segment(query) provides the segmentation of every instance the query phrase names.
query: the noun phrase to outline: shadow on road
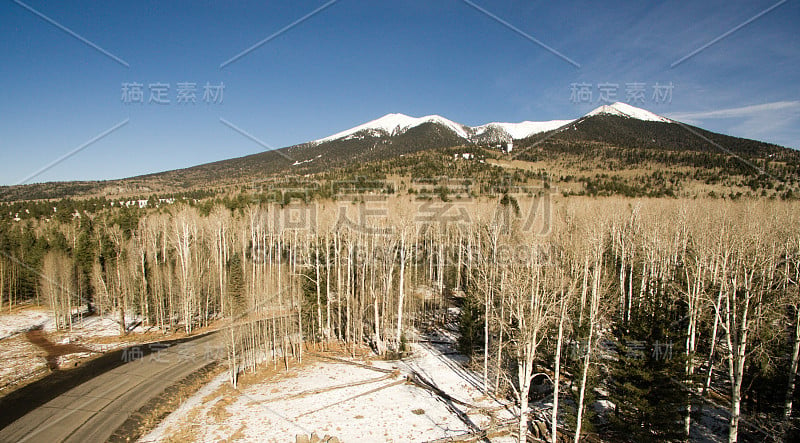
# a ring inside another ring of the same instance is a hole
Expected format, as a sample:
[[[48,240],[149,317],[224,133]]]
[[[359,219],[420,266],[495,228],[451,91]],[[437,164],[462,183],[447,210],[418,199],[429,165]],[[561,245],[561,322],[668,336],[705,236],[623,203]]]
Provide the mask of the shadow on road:
[[[40,325],[26,332],[26,337],[29,342],[35,345],[47,353],[46,358],[49,370],[53,371],[58,369],[58,357],[70,354],[83,352],[94,353],[92,350],[76,344],[56,344],[49,340],[43,330],[43,326]]]

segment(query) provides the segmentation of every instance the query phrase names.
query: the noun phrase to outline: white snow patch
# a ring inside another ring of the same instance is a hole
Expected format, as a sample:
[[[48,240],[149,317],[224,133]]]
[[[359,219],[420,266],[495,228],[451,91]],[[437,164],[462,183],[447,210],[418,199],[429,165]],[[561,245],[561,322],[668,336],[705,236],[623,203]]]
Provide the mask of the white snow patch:
[[[629,118],[633,118],[646,121],[653,121],[671,123],[670,119],[658,115],[646,110],[632,106],[628,104],[620,102],[616,102],[610,105],[604,105],[597,108],[585,115],[590,116],[603,114],[620,116]]]
[[[453,130],[459,137],[469,140],[486,132],[491,129],[498,130],[507,134],[513,139],[522,139],[532,135],[557,129],[576,120],[525,121],[517,123],[494,122],[472,127],[455,122],[438,115],[430,115],[422,117],[414,117],[398,113],[391,113],[379,118],[318,140],[310,143],[315,144],[342,139],[362,139],[367,136],[376,137],[385,135],[392,136],[399,135],[411,128],[429,122],[440,124]],[[653,121],[670,123],[672,120],[622,102],[616,102],[612,104],[600,106],[584,116],[590,116],[603,114],[614,115],[648,121]]]
[[[28,341],[24,335],[17,335],[3,340],[0,346],[0,387],[0,393],[7,388],[12,388],[27,379],[48,372],[48,368],[46,358],[46,353],[39,348]]]
[[[399,383],[412,369],[418,372],[454,397],[469,403],[488,406],[502,406],[499,402],[484,398],[477,383],[478,377],[458,364],[462,356],[443,355],[434,345],[413,344],[413,358],[402,362],[374,362],[375,366],[387,369],[400,368],[400,376],[378,380],[384,373],[342,363],[321,361],[297,370],[297,375],[272,381],[266,381],[240,388],[235,401],[224,408],[231,416],[219,421],[208,413],[222,396],[205,403],[201,401],[228,379],[225,373],[196,394],[181,408],[170,416],[140,442],[164,440],[177,426],[191,426],[198,441],[220,441],[242,427],[243,441],[293,441],[297,434],[333,435],[344,441],[423,441],[458,435],[470,431],[470,427],[450,408],[455,408],[465,415],[467,407],[446,403],[428,391],[407,383]],[[334,389],[311,395],[291,398],[295,394],[315,389],[342,385],[369,380],[366,384]],[[491,418],[471,410],[468,417],[475,427],[487,427]],[[497,413],[498,419],[508,419],[514,415],[502,408]],[[497,442],[514,441],[512,436],[492,439]],[[195,417],[189,424],[188,417]]]
[[[540,122],[530,121],[525,121],[517,123],[512,123],[494,122],[472,128],[475,135],[480,135],[492,127],[500,129],[509,135],[514,139],[522,139],[532,135],[556,129],[573,121],[574,120],[553,120]]]
[[[428,122],[437,123],[445,126],[451,129],[461,137],[468,138],[469,134],[463,125],[452,121],[437,115],[431,115],[417,118],[398,113],[391,113],[377,119],[352,128],[332,135],[315,141],[314,143],[318,143],[345,138],[365,130],[372,136],[387,135],[397,135],[402,133],[409,129]]]
[[[12,314],[0,314],[0,340],[14,335],[20,333],[26,332],[32,329],[44,327],[52,323],[52,316],[50,312],[44,309],[34,308],[28,308]]]
[[[71,332],[82,337],[99,337],[120,336],[120,330],[119,315],[115,313],[111,313],[101,316],[97,315],[81,318],[73,323],[73,329]],[[128,334],[146,332],[146,328],[141,325],[141,318],[136,317],[126,316],[126,323],[129,329]],[[137,326],[130,329],[133,325]],[[64,331],[68,333],[71,331]]]
[[[73,321],[72,330],[57,331],[51,311],[43,307],[29,307],[10,314],[0,314],[0,340],[35,329],[40,328],[49,333],[56,332],[65,336],[75,338],[118,336],[120,328],[118,320],[119,316],[115,313],[108,313],[103,315],[83,316],[76,316],[81,309],[85,312],[85,306],[74,310],[76,315]],[[129,328],[135,325],[139,325],[130,330],[129,333],[139,333],[146,332],[146,328],[141,327],[139,317],[126,316],[126,322]]]

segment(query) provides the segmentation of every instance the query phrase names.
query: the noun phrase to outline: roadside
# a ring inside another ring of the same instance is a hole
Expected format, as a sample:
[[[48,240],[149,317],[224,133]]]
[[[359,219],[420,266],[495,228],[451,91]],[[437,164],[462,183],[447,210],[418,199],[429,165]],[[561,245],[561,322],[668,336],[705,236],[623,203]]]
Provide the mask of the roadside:
[[[515,417],[513,404],[485,396],[476,382],[478,377],[463,366],[463,356],[454,354],[448,345],[434,346],[427,343],[414,343],[409,357],[396,361],[371,360],[368,354],[352,358],[335,353],[306,352],[301,365],[296,363],[287,371],[271,362],[263,365],[254,373],[243,374],[235,390],[228,381],[228,374],[222,373],[191,397],[152,431],[141,438],[139,442],[172,441],[301,441],[315,433],[322,441],[432,441],[489,434],[493,442],[515,441],[505,426]]]
[[[190,337],[181,331],[167,335],[154,328],[144,327],[139,319],[132,318],[126,327],[130,331],[125,335],[119,335],[120,325],[113,316],[76,316],[72,330],[56,331],[51,313],[44,308],[33,306],[16,307],[11,313],[0,314],[0,390],[0,429],[7,427],[17,420],[80,385],[138,358],[147,358],[175,345],[202,337],[211,327],[198,330]]]
[[[172,386],[180,383],[215,361],[213,357],[219,344],[214,333],[168,342],[162,342],[156,347],[148,346],[144,347],[134,346],[106,354],[72,370],[60,370],[3,398],[0,407],[3,427],[0,431],[0,441],[105,441],[132,416],[150,401]],[[137,358],[132,361],[126,357],[133,355]]]
[[[113,314],[86,316],[84,307],[82,312],[75,309],[73,328],[66,330],[56,330],[51,312],[44,307],[30,305],[14,306],[12,313],[6,312],[0,313],[0,399],[25,386],[58,371],[74,369],[108,353],[137,345],[144,346],[164,341],[182,340],[188,337],[182,329],[166,333],[152,326],[145,325],[140,318],[129,316],[126,322],[126,335],[120,335],[120,324],[117,316]],[[207,327],[198,329],[192,335],[202,334],[214,330],[214,323]]]

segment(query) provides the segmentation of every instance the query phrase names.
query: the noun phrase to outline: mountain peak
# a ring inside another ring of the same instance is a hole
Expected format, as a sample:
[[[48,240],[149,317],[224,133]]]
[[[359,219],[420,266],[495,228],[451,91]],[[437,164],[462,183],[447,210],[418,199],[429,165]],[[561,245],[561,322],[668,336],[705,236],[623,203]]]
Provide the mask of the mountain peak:
[[[614,115],[648,121],[653,121],[671,123],[670,119],[658,115],[646,110],[632,106],[626,103],[620,102],[616,102],[609,105],[603,105],[589,112],[586,116],[591,116],[604,114],[607,115]]]
[[[392,136],[401,134],[409,129],[425,123],[433,123],[446,127],[465,140],[486,142],[507,141],[524,138],[534,134],[548,131],[559,127],[568,123],[573,120],[556,120],[539,122],[529,121],[514,123],[493,122],[478,126],[472,127],[455,122],[439,115],[429,115],[421,117],[414,117],[399,113],[389,113],[379,118],[318,140],[310,142],[316,144],[335,140],[382,136]]]
[[[381,135],[396,135],[405,131],[408,129],[428,122],[440,124],[446,126],[465,139],[468,135],[463,125],[449,120],[438,115],[430,115],[418,118],[409,116],[401,113],[389,113],[379,118],[321,139],[315,141],[315,143],[325,142],[340,139],[344,139],[357,137],[357,134],[365,131],[370,135],[374,136]]]
[[[526,121],[515,123],[494,122],[472,127],[455,122],[438,115],[429,115],[421,117],[414,117],[399,113],[389,113],[379,118],[318,140],[310,143],[315,144],[337,140],[360,139],[366,137],[397,136],[414,127],[427,123],[432,123],[446,127],[463,139],[473,142],[489,143],[506,141],[525,138],[535,134],[553,130],[569,123],[574,120]],[[658,115],[646,110],[638,108],[622,102],[616,102],[608,105],[603,105],[589,112],[586,116],[603,115],[612,115],[641,120],[671,123],[670,119]]]

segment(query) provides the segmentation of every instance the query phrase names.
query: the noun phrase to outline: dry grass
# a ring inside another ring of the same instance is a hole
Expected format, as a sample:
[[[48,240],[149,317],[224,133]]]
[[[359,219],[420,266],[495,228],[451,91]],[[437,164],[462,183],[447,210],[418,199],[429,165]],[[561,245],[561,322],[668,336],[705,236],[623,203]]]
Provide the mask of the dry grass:
[[[246,425],[241,425],[237,430],[226,439],[221,441],[226,443],[230,442],[230,443],[243,440],[245,436],[244,430],[246,429]]]
[[[186,418],[185,421],[178,424],[176,428],[169,428],[162,441],[165,443],[188,443],[197,441],[197,432],[195,428],[197,419],[198,411],[192,410]]]
[[[229,418],[232,414],[226,408],[237,401],[237,397],[236,392],[229,383],[224,383],[212,394],[203,399],[203,404],[207,404],[216,399],[216,400],[206,414],[207,417],[219,423]]]

